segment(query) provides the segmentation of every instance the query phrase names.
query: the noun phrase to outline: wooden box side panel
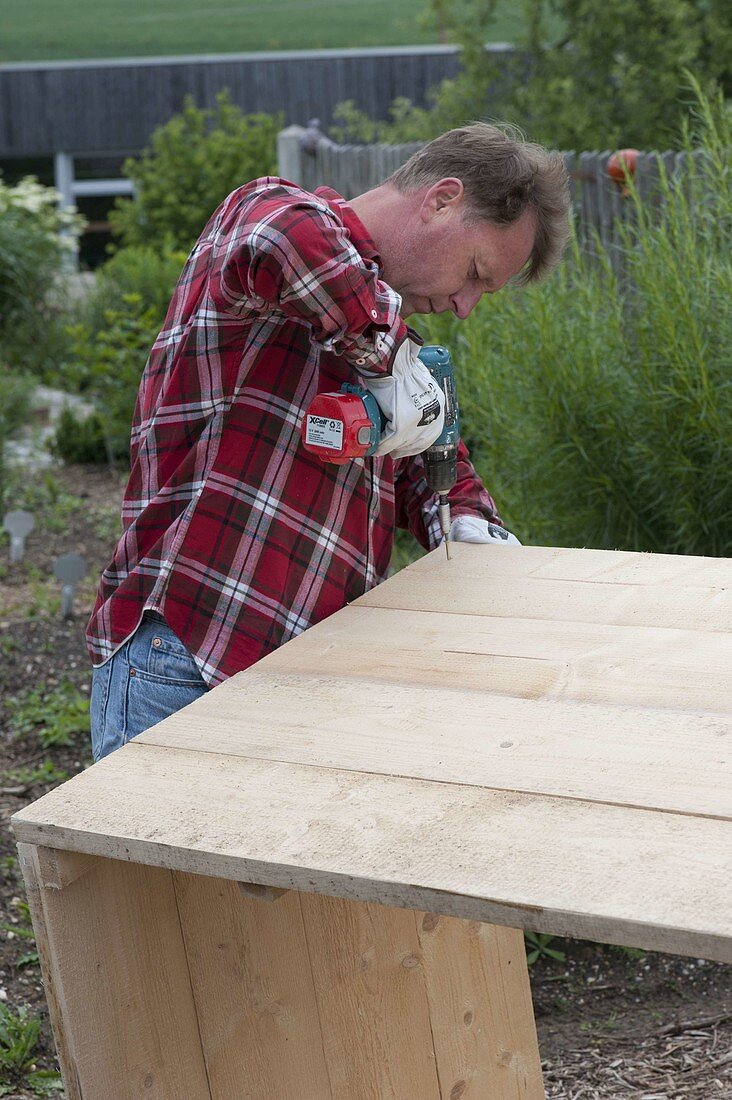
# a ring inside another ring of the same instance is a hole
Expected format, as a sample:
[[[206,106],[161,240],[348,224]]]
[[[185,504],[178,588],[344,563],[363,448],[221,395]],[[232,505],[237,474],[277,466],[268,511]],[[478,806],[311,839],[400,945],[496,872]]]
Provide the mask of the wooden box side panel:
[[[286,1100],[395,1100],[418,1095],[423,1100],[482,1100],[492,1095],[505,1100],[543,1100],[544,1095],[521,931],[290,890],[273,901],[243,895],[235,883],[177,871],[174,880],[213,1100],[260,1100],[264,1095]]]
[[[176,871],[174,881],[203,1046],[213,1100],[261,1100],[266,1097],[288,1100],[332,1100],[298,892],[288,891],[276,900],[258,900],[243,894],[237,883]]]
[[[81,875],[75,865],[70,874],[63,874],[63,852],[48,856],[43,850],[22,843],[19,848],[64,1082],[70,1100],[211,1100],[171,875],[167,870],[90,856]],[[43,865],[61,867],[57,885],[44,885]]]
[[[528,1100],[541,1100],[545,1097],[522,930],[427,913],[415,913],[425,974],[435,1051],[443,1097],[460,1100],[494,1097]]]

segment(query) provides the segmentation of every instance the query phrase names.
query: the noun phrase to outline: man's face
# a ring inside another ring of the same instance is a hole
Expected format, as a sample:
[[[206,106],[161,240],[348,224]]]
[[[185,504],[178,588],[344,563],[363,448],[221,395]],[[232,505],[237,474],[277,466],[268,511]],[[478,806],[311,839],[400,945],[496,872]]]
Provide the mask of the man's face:
[[[520,272],[530,258],[535,236],[535,216],[528,210],[518,221],[505,228],[483,220],[471,221],[461,181],[447,178],[420,193],[415,204],[414,217],[407,219],[401,231],[383,251],[385,281],[401,294],[403,299],[402,315],[452,312],[461,319],[468,316],[484,293],[494,293]]]

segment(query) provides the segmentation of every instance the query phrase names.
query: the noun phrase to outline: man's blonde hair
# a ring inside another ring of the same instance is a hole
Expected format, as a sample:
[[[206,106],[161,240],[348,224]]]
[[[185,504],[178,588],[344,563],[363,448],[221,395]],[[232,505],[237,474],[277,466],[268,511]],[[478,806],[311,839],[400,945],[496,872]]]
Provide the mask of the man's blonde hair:
[[[462,180],[468,204],[469,221],[486,220],[503,227],[512,224],[528,209],[536,215],[536,232],[531,255],[517,282],[526,284],[543,278],[560,261],[569,238],[569,217],[570,203],[567,173],[561,156],[533,143],[526,142],[518,128],[477,122],[447,132],[429,143],[415,154],[389,178],[388,182],[404,193],[430,186],[444,178],[454,177]]]

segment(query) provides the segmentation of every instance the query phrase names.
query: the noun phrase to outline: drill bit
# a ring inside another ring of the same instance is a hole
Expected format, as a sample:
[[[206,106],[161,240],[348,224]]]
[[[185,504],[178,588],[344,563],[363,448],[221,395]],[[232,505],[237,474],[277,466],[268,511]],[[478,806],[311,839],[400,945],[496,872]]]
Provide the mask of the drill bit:
[[[446,550],[447,559],[450,560],[449,542],[448,537],[451,525],[450,516],[450,505],[448,500],[446,494],[440,494],[439,499],[439,512],[440,524],[443,535],[443,539]]]

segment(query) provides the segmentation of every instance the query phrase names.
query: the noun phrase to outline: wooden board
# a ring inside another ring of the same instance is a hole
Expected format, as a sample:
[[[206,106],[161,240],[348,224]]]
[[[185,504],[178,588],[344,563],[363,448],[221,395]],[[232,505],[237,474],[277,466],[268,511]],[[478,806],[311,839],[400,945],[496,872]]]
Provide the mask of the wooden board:
[[[517,1095],[524,1100],[540,1092],[541,1072],[535,1056],[536,1040],[523,934],[518,930],[430,914],[415,914],[426,982],[437,1066],[443,1096],[452,1100],[499,1098]]]
[[[456,614],[377,607],[358,603],[307,631],[257,664],[257,672],[277,670],[319,675],[346,676],[368,682],[415,683],[536,700],[556,699],[681,710],[732,715],[732,633],[580,622]]]
[[[393,685],[371,680],[367,685],[346,678],[252,671],[233,678],[219,694],[215,726],[206,735],[206,752],[421,779],[438,779],[443,783],[527,792],[705,816],[732,817],[732,788],[718,781],[732,735],[732,717],[691,713],[682,717],[658,709],[541,701],[404,683]],[[209,709],[204,699],[138,737],[134,743],[197,750]],[[310,713],[321,716],[315,725],[307,720]]]
[[[612,805],[261,760],[132,743],[14,816],[19,840],[238,880],[251,881],[590,939],[732,961],[732,859],[728,821]]]
[[[300,898],[323,1036],[325,1057],[330,1070],[332,1094],[334,1098],[396,1100],[411,1094],[427,1100],[440,1100],[441,1094],[434,1054],[424,976],[414,914],[407,911],[353,903],[337,898],[302,894]]]
[[[691,559],[691,565],[679,565],[679,557],[658,555],[623,555],[625,561],[614,566],[612,551],[557,551],[541,547],[497,547],[453,544],[451,562],[446,562],[444,553],[433,552],[356,601],[356,606],[386,607],[477,616],[658,627],[728,633],[732,627],[732,562],[728,559]],[[585,554],[591,555],[589,561],[579,564]]]
[[[19,848],[68,1100],[138,1097],[153,1100],[211,1100],[171,876],[166,870],[99,858],[79,877],[62,886],[44,886],[41,865],[44,853],[20,844]]]
[[[174,880],[205,1059],[213,1100],[258,1100],[267,1096],[305,1100],[332,1100],[298,894],[291,890],[274,904],[243,898],[234,883],[177,873]]]

